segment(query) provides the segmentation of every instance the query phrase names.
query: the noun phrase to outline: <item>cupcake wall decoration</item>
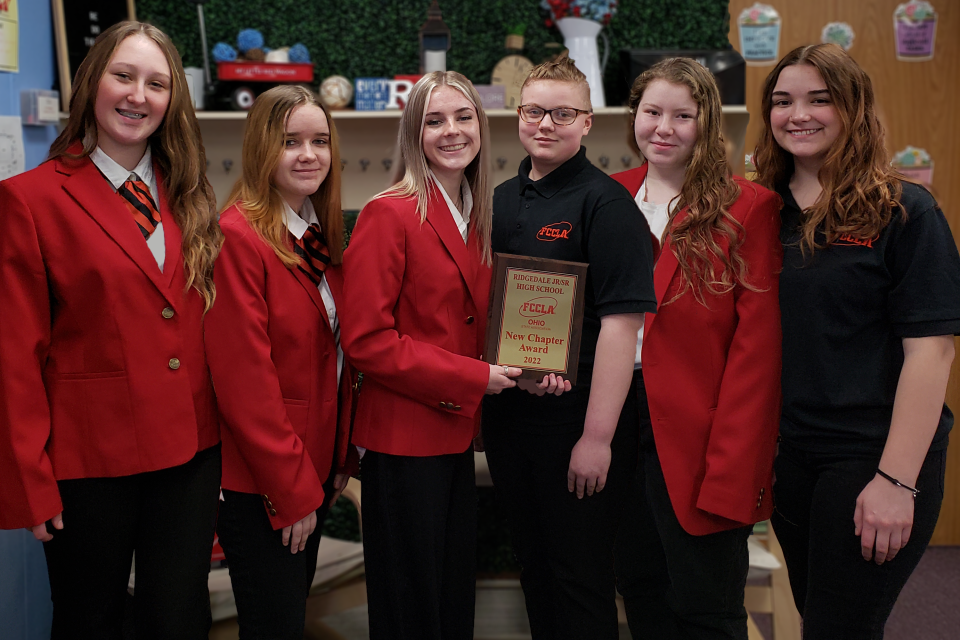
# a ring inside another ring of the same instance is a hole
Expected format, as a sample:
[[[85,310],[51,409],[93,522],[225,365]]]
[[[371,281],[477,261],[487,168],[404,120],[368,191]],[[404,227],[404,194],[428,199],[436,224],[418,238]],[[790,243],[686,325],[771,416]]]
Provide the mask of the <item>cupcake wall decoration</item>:
[[[893,18],[897,61],[926,61],[933,59],[936,29],[938,17],[932,5],[925,0],[912,0],[897,6]]]
[[[752,65],[767,65],[775,63],[779,58],[779,46],[781,30],[781,19],[777,11],[770,5],[762,4],[758,2],[742,11],[738,18],[738,23],[740,38],[740,52],[747,64]]]
[[[849,51],[853,44],[855,34],[852,28],[849,24],[842,22],[831,22],[824,27],[821,33],[821,42],[836,44]]]
[[[928,152],[924,149],[915,147],[910,145],[895,154],[891,164],[898,171],[905,176],[929,187],[932,185],[933,167],[934,164]]]

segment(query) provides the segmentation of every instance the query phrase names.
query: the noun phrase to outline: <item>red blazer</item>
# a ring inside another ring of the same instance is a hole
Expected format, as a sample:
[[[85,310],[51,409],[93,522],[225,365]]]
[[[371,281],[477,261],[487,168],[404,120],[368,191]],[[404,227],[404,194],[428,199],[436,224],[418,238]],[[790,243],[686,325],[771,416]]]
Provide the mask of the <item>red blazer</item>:
[[[643,372],[656,445],[673,508],[681,525],[689,534],[703,535],[765,520],[772,514],[771,482],[780,414],[781,335],[777,277],[782,265],[782,247],[779,241],[779,196],[753,183],[736,177],[742,193],[729,212],[744,228],[744,241],[739,250],[748,267],[748,282],[761,290],[756,293],[739,285],[727,294],[714,296],[704,293],[709,309],[698,302],[690,291],[668,305],[681,286],[681,271],[668,239],[653,273],[659,312],[646,315],[642,351]],[[646,175],[647,165],[612,176],[635,195]],[[685,210],[676,215],[675,224],[684,218]],[[725,239],[719,241],[725,251],[728,245]]]
[[[323,301],[314,282],[299,269],[288,269],[249,224],[236,204],[224,212],[220,221],[226,240],[215,267],[216,302],[206,319],[206,350],[218,398],[223,449],[222,487],[235,491],[261,494],[273,529],[281,529],[298,521],[323,504],[322,484],[333,468],[344,470],[349,443],[348,420],[338,432],[337,348]],[[340,268],[331,266],[324,273],[339,309],[341,302],[342,280]],[[345,363],[342,379],[348,387],[351,373]]]
[[[203,300],[196,290],[186,288],[180,231],[169,208],[158,167],[159,202],[165,242],[165,262],[162,274],[130,213],[89,158],[73,161],[61,158],[0,183],[0,488],[0,528],[19,528],[40,524],[63,510],[55,480],[122,476],[167,468],[187,462],[199,451],[219,443],[215,401],[203,347]],[[79,142],[69,151],[80,152]]]
[[[484,340],[491,270],[480,261],[480,242],[472,230],[466,245],[441,195],[435,191],[423,224],[416,210],[416,199],[381,197],[368,203],[359,217],[344,259],[344,296],[342,342],[346,355],[364,375],[353,433],[353,444],[383,453],[413,457],[466,452],[479,427],[479,407],[489,380],[489,366],[480,360]]]

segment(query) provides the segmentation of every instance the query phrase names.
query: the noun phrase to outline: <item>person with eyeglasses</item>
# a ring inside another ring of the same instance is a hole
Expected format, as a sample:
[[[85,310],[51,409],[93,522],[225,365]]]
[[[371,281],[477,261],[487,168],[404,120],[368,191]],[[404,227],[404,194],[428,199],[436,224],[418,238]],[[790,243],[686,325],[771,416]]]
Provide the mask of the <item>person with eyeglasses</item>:
[[[590,163],[581,144],[593,121],[587,80],[570,59],[564,56],[536,67],[523,83],[518,135],[529,156],[521,162],[517,176],[500,185],[494,192],[492,245],[495,252],[589,263],[576,386],[558,385],[553,393],[526,381],[484,400],[482,435],[497,496],[509,521],[515,554],[522,566],[521,579],[533,638],[618,638],[613,552],[618,519],[638,462],[639,433],[634,352],[645,312],[656,312],[656,299],[653,287],[653,246],[648,225],[627,190]]]

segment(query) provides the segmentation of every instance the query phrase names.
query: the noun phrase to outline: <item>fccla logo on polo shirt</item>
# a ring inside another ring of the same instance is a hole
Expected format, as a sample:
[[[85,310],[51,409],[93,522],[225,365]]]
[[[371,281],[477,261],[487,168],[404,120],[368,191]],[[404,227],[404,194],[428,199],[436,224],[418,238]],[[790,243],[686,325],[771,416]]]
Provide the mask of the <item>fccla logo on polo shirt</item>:
[[[572,228],[572,224],[568,222],[557,222],[545,226],[540,229],[536,236],[538,240],[550,242],[560,239],[568,239]]]

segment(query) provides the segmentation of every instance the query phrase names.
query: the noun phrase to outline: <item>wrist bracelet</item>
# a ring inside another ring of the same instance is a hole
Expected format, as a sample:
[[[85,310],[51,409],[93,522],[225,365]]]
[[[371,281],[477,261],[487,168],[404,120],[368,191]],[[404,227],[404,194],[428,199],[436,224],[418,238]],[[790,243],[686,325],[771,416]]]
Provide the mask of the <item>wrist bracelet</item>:
[[[909,491],[913,494],[913,497],[915,500],[919,493],[918,489],[907,486],[891,476],[887,474],[878,468],[876,473],[893,484]]]

